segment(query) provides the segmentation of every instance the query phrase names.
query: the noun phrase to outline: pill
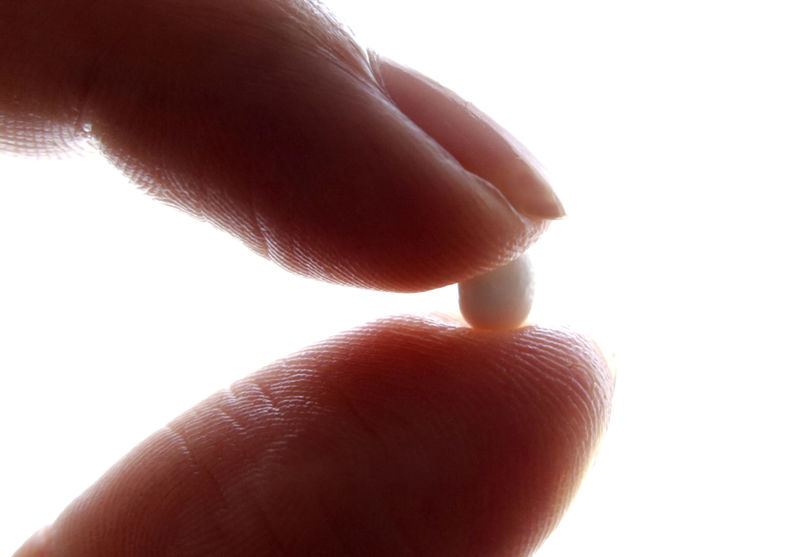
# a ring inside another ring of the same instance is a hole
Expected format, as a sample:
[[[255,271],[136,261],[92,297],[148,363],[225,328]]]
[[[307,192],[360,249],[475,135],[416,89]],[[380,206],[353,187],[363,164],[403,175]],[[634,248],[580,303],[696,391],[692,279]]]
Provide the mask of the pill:
[[[529,258],[524,255],[510,263],[486,273],[459,283],[459,304],[462,315],[467,322],[476,329],[489,330],[509,330],[520,326],[526,319],[531,307],[533,295],[533,273]]]

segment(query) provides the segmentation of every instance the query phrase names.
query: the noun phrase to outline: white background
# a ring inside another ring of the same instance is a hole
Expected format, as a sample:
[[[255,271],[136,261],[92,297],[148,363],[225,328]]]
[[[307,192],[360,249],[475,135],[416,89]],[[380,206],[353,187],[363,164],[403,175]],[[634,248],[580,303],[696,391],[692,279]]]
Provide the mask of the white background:
[[[612,424],[600,454],[571,510],[539,555],[800,555],[798,457],[798,255],[797,192],[800,185],[800,22],[792,2],[678,1],[396,2],[328,2],[364,44],[434,77],[486,111],[525,142],[547,168],[569,214],[532,250],[539,278],[533,320],[546,325],[567,325],[597,336],[618,369],[618,388]],[[453,288],[413,296],[363,292],[300,280],[263,261],[223,233],[148,199],[95,156],[67,160],[0,159],[0,439],[0,554],[10,554],[32,531],[55,518],[60,510],[139,440],[200,399],[274,359],[335,332],[382,315],[455,309]]]

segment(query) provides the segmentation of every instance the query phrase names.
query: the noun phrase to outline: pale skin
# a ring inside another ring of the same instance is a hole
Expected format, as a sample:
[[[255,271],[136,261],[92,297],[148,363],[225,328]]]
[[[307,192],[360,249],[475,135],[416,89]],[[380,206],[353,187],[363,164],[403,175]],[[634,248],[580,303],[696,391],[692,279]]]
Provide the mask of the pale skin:
[[[442,87],[408,69],[362,51],[322,12],[290,0],[40,1],[0,0],[0,147],[13,152],[44,156],[67,149],[89,123],[93,141],[110,160],[156,197],[217,224],[263,256],[298,274],[369,288],[411,292],[464,281],[517,259],[564,210],[526,152],[495,123]],[[491,333],[430,319],[397,317],[364,326],[266,368],[211,396],[141,443],[18,552],[16,556],[269,555],[523,555],[539,545],[559,520],[587,468],[607,421],[614,381],[595,346],[575,333],[531,327]]]

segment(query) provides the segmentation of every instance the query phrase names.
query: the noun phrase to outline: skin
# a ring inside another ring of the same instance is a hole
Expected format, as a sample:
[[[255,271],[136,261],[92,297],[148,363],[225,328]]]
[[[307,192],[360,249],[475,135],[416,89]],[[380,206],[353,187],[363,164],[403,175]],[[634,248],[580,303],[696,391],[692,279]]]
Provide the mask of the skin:
[[[266,257],[298,274],[370,288],[416,292],[473,277],[517,258],[563,210],[529,156],[496,123],[433,81],[358,48],[329,16],[302,3],[283,1],[18,1],[0,0],[0,146],[8,151],[46,157],[68,150],[89,123],[94,146],[155,197],[217,224]],[[185,555],[523,555],[539,545],[557,523],[586,470],[608,419],[613,380],[595,345],[574,333],[530,327],[507,332],[484,332],[430,319],[398,317],[363,326],[266,368],[203,401],[137,446],[19,551],[16,556]]]

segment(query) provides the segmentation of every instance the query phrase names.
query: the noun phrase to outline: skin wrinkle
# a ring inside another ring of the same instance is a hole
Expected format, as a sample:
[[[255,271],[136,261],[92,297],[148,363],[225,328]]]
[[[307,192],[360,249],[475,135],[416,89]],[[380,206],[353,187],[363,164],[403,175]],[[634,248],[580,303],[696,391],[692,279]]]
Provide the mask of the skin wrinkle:
[[[178,450],[190,463],[192,468],[196,470],[198,474],[208,479],[213,486],[220,500],[226,500],[226,491],[216,476],[207,465],[203,464],[203,459],[199,459],[192,448],[188,432],[180,431],[185,427],[173,422],[165,426],[165,430],[177,441],[179,446]]]
[[[297,23],[293,28],[303,33],[307,44],[314,45],[327,60],[341,69],[351,73],[355,77],[368,80],[372,77],[369,65],[364,51],[347,31],[329,11],[325,10],[323,5],[312,2],[303,2],[293,1],[286,5],[294,7],[296,12],[289,17],[296,17]],[[328,40],[320,40],[320,35],[311,30],[321,28],[329,33],[324,37]],[[327,25],[308,25],[313,20],[324,20]],[[295,14],[302,13],[300,17]]]
[[[251,227],[255,232],[255,237],[258,241],[248,246],[255,251],[266,258],[271,259],[277,263],[279,262],[274,254],[275,251],[271,242],[267,227],[262,222],[255,203],[251,203],[246,206],[249,210],[252,225]]]
[[[263,442],[259,443],[263,455],[275,454],[287,430],[294,428],[293,422],[286,419],[287,408],[272,391],[262,387],[259,381],[248,378],[234,384],[233,389],[238,389],[242,386],[252,387],[253,392],[257,394],[257,398],[252,400],[248,397],[247,408],[247,429],[254,438],[256,433],[267,434],[273,429],[277,430],[275,434],[269,436],[269,443]],[[262,427],[261,423],[267,423],[271,425],[270,429]],[[241,398],[236,396],[235,400],[240,402]],[[240,411],[238,403],[236,407]]]
[[[284,545],[270,521],[270,515],[259,501],[255,491],[246,486],[264,484],[259,480],[259,476],[253,474],[261,468],[246,450],[247,443],[235,442],[229,435],[225,435],[224,451],[226,463],[236,462],[237,469],[247,470],[245,473],[238,472],[233,478],[229,464],[220,469],[216,459],[212,458],[208,466],[201,463],[208,459],[199,456],[208,452],[209,447],[204,435],[191,432],[195,429],[192,425],[182,436],[192,459],[215,483],[220,500],[225,502],[223,506],[215,512],[220,528],[231,542],[227,545],[235,555],[235,547],[242,547],[244,540],[241,535],[242,529],[242,509],[247,509],[245,516],[251,525],[251,531],[258,530],[260,536],[267,537],[269,546],[283,554],[288,554]],[[181,422],[189,420],[189,425],[197,421],[198,426],[215,433],[214,437],[219,437],[218,433],[225,430],[231,413],[225,410],[227,394],[223,391],[214,397],[222,400],[213,405],[204,416],[188,414]],[[190,449],[189,438],[193,438],[198,447],[194,452]],[[239,427],[238,431],[243,434],[239,439],[248,438],[247,429]],[[257,529],[253,523],[254,520],[258,523]],[[175,425],[175,432],[181,426]],[[216,479],[224,476],[224,481]],[[236,458],[231,457],[235,452]]]
[[[340,534],[340,529],[336,527],[332,512],[327,506],[318,494],[312,493],[312,496],[316,502],[316,506],[325,524],[327,524],[331,537],[328,539],[333,539],[338,545],[340,550],[337,554],[349,554],[344,544],[344,540]],[[312,427],[315,420],[312,420],[311,424],[304,428]],[[320,416],[321,419],[326,419],[326,416]],[[288,370],[282,369],[281,372],[287,372]],[[296,439],[302,438],[302,435],[295,438]],[[291,451],[291,446],[286,448]],[[352,416],[356,416],[353,412]]]
[[[269,393],[268,389],[264,388],[257,382],[248,378],[238,383],[251,385],[254,391],[260,394],[260,398],[249,403],[253,414],[248,420],[249,428],[255,439],[259,435],[269,434],[272,427],[281,433],[270,437],[270,444],[260,443],[263,460],[271,459],[272,463],[278,466],[281,471],[285,468],[285,463],[280,458],[281,454],[286,451],[288,441],[297,437],[295,422],[285,416],[286,412],[276,401],[276,397]],[[266,415],[261,407],[266,402]],[[268,424],[271,428],[266,425],[261,424]]]
[[[358,406],[344,390],[338,387],[336,381],[330,381],[329,384],[352,416],[356,418],[357,423],[372,441],[364,444],[373,447],[377,446],[381,448],[379,452],[391,455],[390,444],[386,442],[380,432],[370,425],[370,421],[358,410]],[[376,499],[384,501],[386,506],[392,509],[389,513],[393,520],[389,521],[394,529],[394,545],[401,543],[405,555],[420,555],[420,548],[414,548],[413,543],[414,538],[409,527],[403,524],[403,515],[397,504],[391,506],[392,498],[384,496]]]
[[[275,402],[273,397],[257,382],[251,378],[247,378],[236,382],[230,388],[234,401],[246,401],[247,407],[254,410],[247,415],[248,421],[248,431],[253,432],[258,431],[259,425],[257,418],[261,418],[261,421],[266,421],[267,416],[271,422],[277,421],[281,423],[279,409]]]
[[[348,415],[352,416],[356,419],[356,423],[360,429],[369,431],[371,429],[366,425],[366,420],[356,408],[356,403],[351,401],[349,397],[343,393],[343,389],[337,387],[338,383],[335,379],[331,379],[325,383],[336,393],[337,398],[348,410]],[[345,356],[348,347],[351,343],[343,344],[344,349],[332,347],[329,342],[325,348],[325,352],[336,356],[337,358]],[[410,539],[408,534],[403,534],[401,538]],[[371,446],[375,446],[374,442],[366,444]],[[395,526],[400,526],[395,521]],[[414,554],[412,551],[406,554]],[[359,441],[359,445],[364,444]]]
[[[403,549],[399,554],[406,555],[418,555],[422,552],[419,547],[415,547],[413,533],[414,525],[405,524],[403,508],[400,500],[395,497],[387,496],[385,488],[379,491],[385,495],[379,497],[377,492],[373,500],[381,502],[382,510],[389,517],[387,521],[382,521],[383,525],[390,525],[393,533],[391,545]],[[404,451],[406,460],[412,460],[410,456],[414,450],[418,453],[417,461],[424,463],[425,472],[417,477],[417,481],[422,482],[423,478],[431,475],[433,467],[430,463],[436,462],[436,458],[427,451],[425,445],[417,443],[412,447]],[[408,472],[399,474],[396,478],[398,485],[407,482]],[[399,443],[396,438],[394,443],[405,447],[408,443],[404,440]],[[382,482],[376,482],[370,477],[370,485],[376,484],[379,489]],[[392,454],[393,451],[386,450],[386,454]],[[384,445],[388,449],[390,445]],[[396,453],[398,447],[394,447]]]
[[[269,514],[262,501],[256,496],[257,490],[248,489],[245,485],[253,484],[258,485],[263,477],[261,471],[262,467],[256,459],[246,451],[242,451],[240,462],[247,464],[247,472],[241,476],[245,484],[244,492],[249,503],[248,508],[255,510],[259,524],[260,531],[265,534],[270,541],[269,545],[283,555],[288,555],[287,549],[271,523]],[[217,408],[221,416],[227,417],[232,421],[241,438],[251,437],[255,431],[239,424],[233,416],[234,409],[239,409],[239,399],[230,391],[222,391],[229,394],[223,398],[230,399],[221,401]],[[231,406],[231,411],[226,410],[224,406]],[[236,501],[242,501],[242,497],[237,497]],[[248,422],[252,422],[252,418],[248,416]]]
[[[204,483],[212,486],[216,495],[215,500],[226,501],[225,489],[220,481],[210,469],[202,463],[200,459],[196,458],[189,441],[184,433],[183,434],[175,423],[166,425],[163,431],[167,436],[171,437],[173,441],[177,442],[176,450],[183,455],[183,460],[194,470],[197,476],[201,476],[206,480]],[[213,526],[222,538],[232,541],[236,538],[231,535],[230,531],[221,524],[218,511],[214,516]],[[171,532],[172,540],[182,539],[179,532]],[[205,523],[204,528],[208,528],[209,524]]]

